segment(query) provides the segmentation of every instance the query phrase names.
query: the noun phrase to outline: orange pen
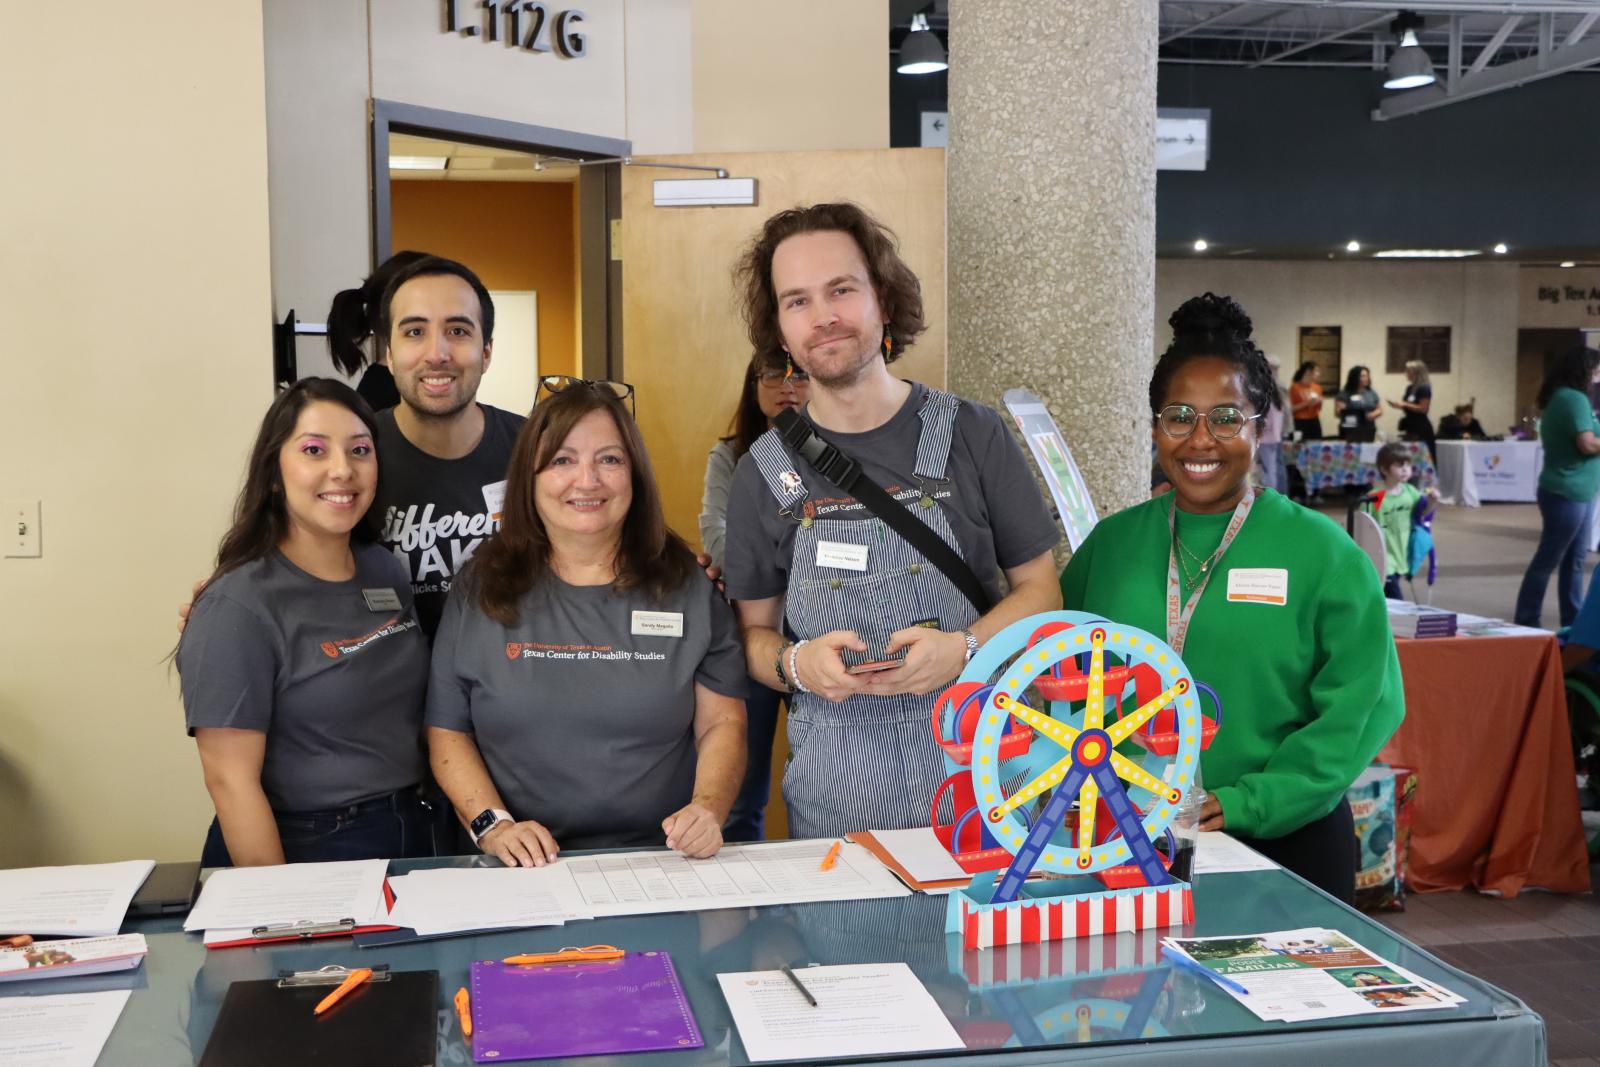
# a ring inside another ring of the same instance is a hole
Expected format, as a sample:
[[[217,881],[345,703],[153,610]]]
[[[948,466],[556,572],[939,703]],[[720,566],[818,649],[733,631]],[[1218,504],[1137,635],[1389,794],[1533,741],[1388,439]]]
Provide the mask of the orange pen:
[[[461,1030],[464,1037],[471,1037],[473,1029],[470,1008],[470,999],[466,987],[461,987],[454,996],[454,1004],[458,1017]]]
[[[319,1016],[332,1007],[357,987],[372,977],[373,971],[369,968],[359,968],[349,974],[342,983],[317,1004],[314,1010],[314,1014]]]
[[[565,962],[586,962],[619,959],[625,955],[624,951],[612,945],[594,945],[583,947],[567,947],[552,953],[521,954],[503,958],[502,963],[514,965],[535,965]]]
[[[836,863],[842,847],[842,842],[836,840],[830,848],[818,868],[819,871],[829,871],[833,869]]]

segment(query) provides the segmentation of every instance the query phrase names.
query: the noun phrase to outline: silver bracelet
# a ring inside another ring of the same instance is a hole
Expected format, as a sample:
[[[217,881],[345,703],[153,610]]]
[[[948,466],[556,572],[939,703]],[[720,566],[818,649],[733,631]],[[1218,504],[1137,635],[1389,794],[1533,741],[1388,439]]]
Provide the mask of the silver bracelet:
[[[797,691],[808,694],[813,691],[802,682],[797,670],[797,655],[799,650],[803,645],[808,644],[810,640],[801,640],[790,646],[788,654],[788,668],[789,679]]]

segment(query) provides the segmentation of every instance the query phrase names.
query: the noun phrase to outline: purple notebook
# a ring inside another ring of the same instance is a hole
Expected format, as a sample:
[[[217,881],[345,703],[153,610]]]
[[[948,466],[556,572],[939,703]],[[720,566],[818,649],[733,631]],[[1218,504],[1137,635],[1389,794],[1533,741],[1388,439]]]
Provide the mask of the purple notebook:
[[[473,1056],[476,1063],[703,1047],[704,1043],[668,953],[638,951],[618,960],[582,963],[524,966],[488,961],[471,964],[471,1006],[473,1021]]]

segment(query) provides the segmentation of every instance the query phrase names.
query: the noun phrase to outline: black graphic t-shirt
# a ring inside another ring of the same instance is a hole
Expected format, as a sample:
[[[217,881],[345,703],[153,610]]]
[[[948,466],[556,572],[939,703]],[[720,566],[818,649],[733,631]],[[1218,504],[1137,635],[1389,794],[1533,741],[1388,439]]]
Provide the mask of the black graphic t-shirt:
[[[458,459],[441,459],[416,448],[397,427],[394,408],[377,413],[380,482],[375,507],[380,518],[382,543],[404,564],[411,580],[417,616],[425,634],[432,640],[455,576],[485,539],[499,528],[506,467],[524,417],[486,405],[480,405],[485,419],[483,436],[474,451]]]

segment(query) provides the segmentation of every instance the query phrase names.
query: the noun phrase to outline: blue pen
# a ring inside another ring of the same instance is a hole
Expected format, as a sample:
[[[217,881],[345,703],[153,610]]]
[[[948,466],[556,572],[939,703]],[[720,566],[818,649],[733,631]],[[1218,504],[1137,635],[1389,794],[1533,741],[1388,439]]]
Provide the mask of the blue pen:
[[[1203,975],[1229,990],[1248,997],[1248,990],[1237,982],[1208,968],[1171,948],[1164,948],[1164,953],[1169,961],[1181,968]]]

